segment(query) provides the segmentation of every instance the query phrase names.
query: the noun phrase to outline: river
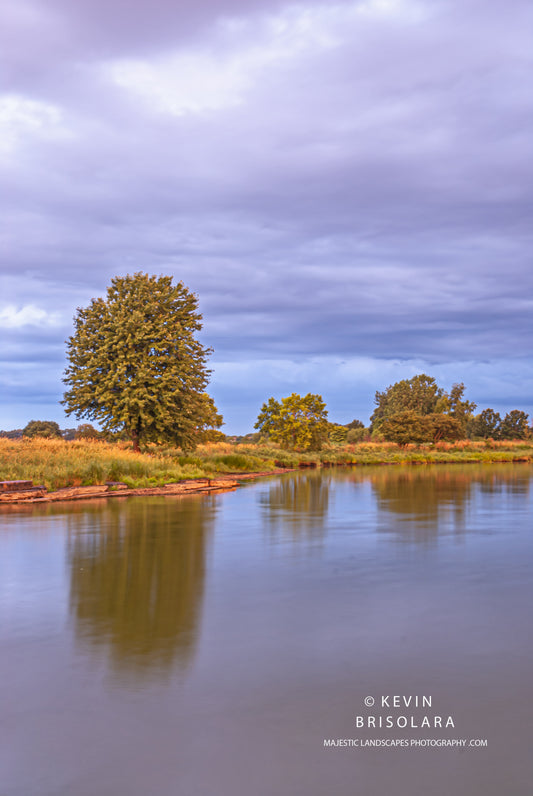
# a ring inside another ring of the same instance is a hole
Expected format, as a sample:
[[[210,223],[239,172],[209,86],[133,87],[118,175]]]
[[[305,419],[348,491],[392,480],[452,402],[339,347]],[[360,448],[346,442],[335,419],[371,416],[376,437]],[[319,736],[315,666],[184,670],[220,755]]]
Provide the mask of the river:
[[[531,628],[532,582],[533,468],[526,464],[458,466],[408,466],[302,471],[247,484],[232,494],[178,498],[140,497],[3,509],[0,518],[0,676],[1,694],[0,796],[419,796],[529,796],[533,791],[533,773],[530,753],[533,646]]]

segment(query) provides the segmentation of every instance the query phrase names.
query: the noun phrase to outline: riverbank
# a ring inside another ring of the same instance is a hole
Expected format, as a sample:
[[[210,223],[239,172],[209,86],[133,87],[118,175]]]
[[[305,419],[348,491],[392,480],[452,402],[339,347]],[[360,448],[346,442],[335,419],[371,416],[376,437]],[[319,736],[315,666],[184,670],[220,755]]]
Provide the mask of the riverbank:
[[[137,490],[168,489],[168,485],[225,479],[230,476],[236,480],[281,472],[302,467],[355,466],[363,465],[485,463],[498,462],[533,462],[533,441],[467,441],[429,445],[409,445],[401,447],[394,443],[364,442],[352,445],[330,445],[317,452],[288,451],[268,445],[237,445],[223,442],[199,446],[194,453],[186,454],[176,448],[151,446],[141,453],[134,453],[127,443],[33,439],[12,440],[0,438],[0,481],[28,480],[44,488],[41,497],[60,490],[93,487],[105,488],[110,482],[122,484],[131,496]]]
[[[62,488],[49,493],[43,485],[34,485],[32,481],[8,481],[0,482],[0,506],[7,506],[17,504],[26,504],[60,502],[101,498],[125,498],[135,496],[181,496],[197,493],[204,494],[233,491],[239,487],[242,481],[289,472],[287,469],[278,468],[272,471],[240,474],[236,476],[229,475],[211,479],[192,479],[183,482],[166,484],[162,487],[130,488],[124,483],[111,482],[101,485],[94,485]]]

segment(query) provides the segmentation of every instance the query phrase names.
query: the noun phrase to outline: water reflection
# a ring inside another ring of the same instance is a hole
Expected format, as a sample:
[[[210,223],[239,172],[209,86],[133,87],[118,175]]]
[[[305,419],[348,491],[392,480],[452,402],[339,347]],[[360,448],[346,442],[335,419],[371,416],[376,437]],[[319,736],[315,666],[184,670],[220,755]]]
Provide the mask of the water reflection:
[[[272,537],[279,539],[288,538],[297,542],[324,539],[331,526],[331,507],[333,495],[339,490],[344,490],[351,485],[360,488],[369,483],[373,498],[373,507],[378,516],[373,526],[378,533],[394,533],[399,541],[432,544],[439,535],[451,533],[459,537],[467,532],[472,503],[478,494],[493,494],[501,497],[527,494],[530,488],[530,467],[505,463],[488,465],[478,464],[338,468],[333,471],[315,470],[290,474],[271,484],[267,490],[259,495],[264,520]],[[356,498],[354,511],[359,515],[363,508],[362,502],[367,494],[366,489]]]
[[[460,536],[468,530],[469,509],[478,491],[488,494],[526,494],[529,489],[529,472],[519,464],[515,468],[505,465],[490,465],[438,466],[389,468],[371,474],[370,478],[378,511],[385,514],[394,515],[394,523],[377,524],[377,531],[394,532],[399,540],[426,544],[434,541],[439,534],[450,533]]]
[[[326,520],[328,516],[331,476],[323,471],[314,470],[303,473],[298,472],[272,483],[266,492],[259,495],[259,502],[262,509],[264,518],[270,532],[276,536],[290,536],[294,541],[322,539],[326,532]]]
[[[0,675],[5,685],[1,708],[6,729],[0,745],[0,793],[15,796],[126,794],[130,796],[193,794],[291,794],[351,796],[355,793],[501,796],[531,793],[529,693],[533,655],[530,627],[532,506],[527,494],[533,468],[524,465],[444,467],[343,468],[319,473],[292,473],[275,482],[261,481],[227,496],[204,499],[130,498],[69,505],[10,508],[0,538]],[[489,749],[322,749],[322,738],[352,737],[355,713],[365,713],[365,694],[432,694],[436,714],[453,714],[456,730],[361,729],[360,738],[487,738]],[[459,545],[452,534],[456,494],[465,532]],[[421,545],[428,524],[440,525],[433,547]],[[274,550],[264,532],[265,524],[282,542]],[[412,492],[416,486],[431,503],[427,509]],[[216,509],[216,546],[211,543]],[[186,688],[179,667],[187,666]]]
[[[70,566],[70,608],[78,640],[95,648],[107,648],[114,664],[141,674],[155,668],[168,669],[175,663],[185,668],[193,657],[201,615],[204,590],[206,550],[214,518],[214,502],[208,498],[178,500],[154,498],[95,504],[89,513],[86,504],[79,513],[69,512],[67,553]]]
[[[373,478],[372,483],[378,511],[394,515],[393,531],[399,540],[427,544],[445,530],[460,535],[464,534],[466,529],[466,512],[471,496],[473,481],[466,473],[454,470],[438,471],[431,469],[423,473],[417,468],[402,469],[398,472],[390,475],[385,479]],[[390,531],[389,525],[378,523],[377,530]]]

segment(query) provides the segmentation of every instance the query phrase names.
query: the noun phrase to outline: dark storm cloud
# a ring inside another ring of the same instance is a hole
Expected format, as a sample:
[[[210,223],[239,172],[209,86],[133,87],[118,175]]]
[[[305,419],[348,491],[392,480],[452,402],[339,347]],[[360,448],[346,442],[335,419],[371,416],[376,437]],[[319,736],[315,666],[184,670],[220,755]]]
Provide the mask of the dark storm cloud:
[[[524,367],[531,331],[532,287],[530,215],[532,184],[530,4],[504,2],[383,0],[356,3],[208,2],[107,3],[57,1],[5,4],[4,44],[0,57],[6,78],[0,98],[0,156],[3,284],[0,309],[4,362],[50,363],[49,374],[62,368],[64,344],[75,308],[104,293],[112,276],[138,270],[173,274],[200,295],[205,342],[215,347],[214,385],[228,406],[239,391],[244,394],[257,360],[271,381],[270,393],[293,386],[292,373],[311,389],[325,373],[344,390],[362,380],[370,394],[404,369],[433,367],[475,375],[483,395],[495,395],[482,362],[494,362],[494,383],[510,378],[505,363],[513,363],[517,398],[529,402],[531,383]],[[30,375],[22,388],[29,396],[39,388]],[[342,371],[338,358],[354,361],[354,369]]]

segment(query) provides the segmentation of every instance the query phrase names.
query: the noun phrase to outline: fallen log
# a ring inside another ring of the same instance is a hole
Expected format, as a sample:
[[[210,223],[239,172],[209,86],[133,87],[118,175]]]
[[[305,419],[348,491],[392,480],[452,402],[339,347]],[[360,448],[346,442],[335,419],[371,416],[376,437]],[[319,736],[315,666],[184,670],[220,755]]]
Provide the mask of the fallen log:
[[[21,491],[29,489],[33,487],[33,482],[30,480],[11,480],[7,481],[0,481],[0,491],[2,492]]]

